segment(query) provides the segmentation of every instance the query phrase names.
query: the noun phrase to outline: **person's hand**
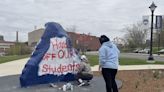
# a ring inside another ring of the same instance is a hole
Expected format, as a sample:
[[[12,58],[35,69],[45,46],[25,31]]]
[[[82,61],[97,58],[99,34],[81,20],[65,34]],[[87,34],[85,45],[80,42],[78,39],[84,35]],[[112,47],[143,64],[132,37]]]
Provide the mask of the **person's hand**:
[[[99,66],[98,72],[99,71],[103,70],[102,69],[100,65]]]

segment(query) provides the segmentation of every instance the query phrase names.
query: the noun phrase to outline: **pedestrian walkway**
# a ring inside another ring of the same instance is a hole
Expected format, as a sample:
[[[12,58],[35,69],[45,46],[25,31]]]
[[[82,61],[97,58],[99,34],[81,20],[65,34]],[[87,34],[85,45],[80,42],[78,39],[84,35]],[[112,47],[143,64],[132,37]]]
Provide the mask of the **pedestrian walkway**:
[[[20,85],[19,79],[19,75],[12,75],[10,76],[0,77],[0,92],[63,92],[65,91],[61,90],[61,86],[66,83],[62,82],[64,83],[61,82],[56,84],[56,87],[52,87],[48,84],[38,85],[30,86],[25,88],[21,88]],[[91,82],[90,80],[90,85],[86,86],[78,87],[78,84],[74,81],[75,82],[71,82],[73,86],[73,90],[72,91],[70,90],[64,92],[105,92],[106,88],[105,90],[105,84],[102,76],[94,76],[94,77]],[[122,82],[121,81],[116,79],[116,82],[119,89],[122,85]]]
[[[123,65],[119,66],[119,69],[117,70],[139,70],[152,69],[164,69],[164,65],[155,65],[151,64],[153,65]],[[98,71],[98,67],[100,66],[97,65],[92,67],[92,71]]]
[[[30,58],[24,58],[26,59],[22,59],[9,62],[0,64],[0,78],[1,76],[5,76],[12,75],[21,74],[22,70],[24,67],[24,66],[28,60]],[[136,70],[151,69],[164,69],[164,65],[156,65],[150,64],[152,65],[125,65],[119,66],[119,70]],[[92,71],[98,71],[98,65],[96,65],[92,67]]]
[[[0,77],[3,76],[13,75],[17,74],[21,74],[22,70],[24,67],[24,66],[28,60],[30,58],[26,58],[24,59],[16,60],[9,62],[0,64]]]

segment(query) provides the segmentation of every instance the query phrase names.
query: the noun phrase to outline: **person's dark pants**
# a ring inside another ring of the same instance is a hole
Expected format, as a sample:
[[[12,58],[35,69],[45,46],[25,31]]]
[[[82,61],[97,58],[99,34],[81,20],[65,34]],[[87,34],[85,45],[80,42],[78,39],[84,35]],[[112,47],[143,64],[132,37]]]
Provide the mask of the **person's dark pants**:
[[[106,88],[107,92],[118,92],[117,83],[116,85],[115,77],[117,73],[117,69],[103,68],[102,69],[102,74],[106,84]]]
[[[90,81],[93,77],[93,75],[88,73],[77,73],[77,79],[80,79]]]

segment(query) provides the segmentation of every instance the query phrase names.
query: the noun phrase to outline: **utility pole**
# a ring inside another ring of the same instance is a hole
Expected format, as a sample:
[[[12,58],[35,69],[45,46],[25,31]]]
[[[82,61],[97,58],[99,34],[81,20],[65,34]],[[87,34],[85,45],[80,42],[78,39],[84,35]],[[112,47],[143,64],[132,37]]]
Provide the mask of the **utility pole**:
[[[17,44],[19,40],[17,39],[19,39],[18,36],[18,31],[16,31],[16,42]]]

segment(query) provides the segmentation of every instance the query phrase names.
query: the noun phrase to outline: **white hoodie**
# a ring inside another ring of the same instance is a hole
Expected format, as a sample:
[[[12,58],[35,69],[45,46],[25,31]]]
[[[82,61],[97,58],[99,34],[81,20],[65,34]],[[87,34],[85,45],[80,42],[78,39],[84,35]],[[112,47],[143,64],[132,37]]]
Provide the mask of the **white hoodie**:
[[[116,45],[109,41],[108,42],[104,42],[101,46],[99,50],[99,63],[102,68],[105,68],[118,69],[119,61],[118,57],[119,59],[119,54],[120,52]]]

